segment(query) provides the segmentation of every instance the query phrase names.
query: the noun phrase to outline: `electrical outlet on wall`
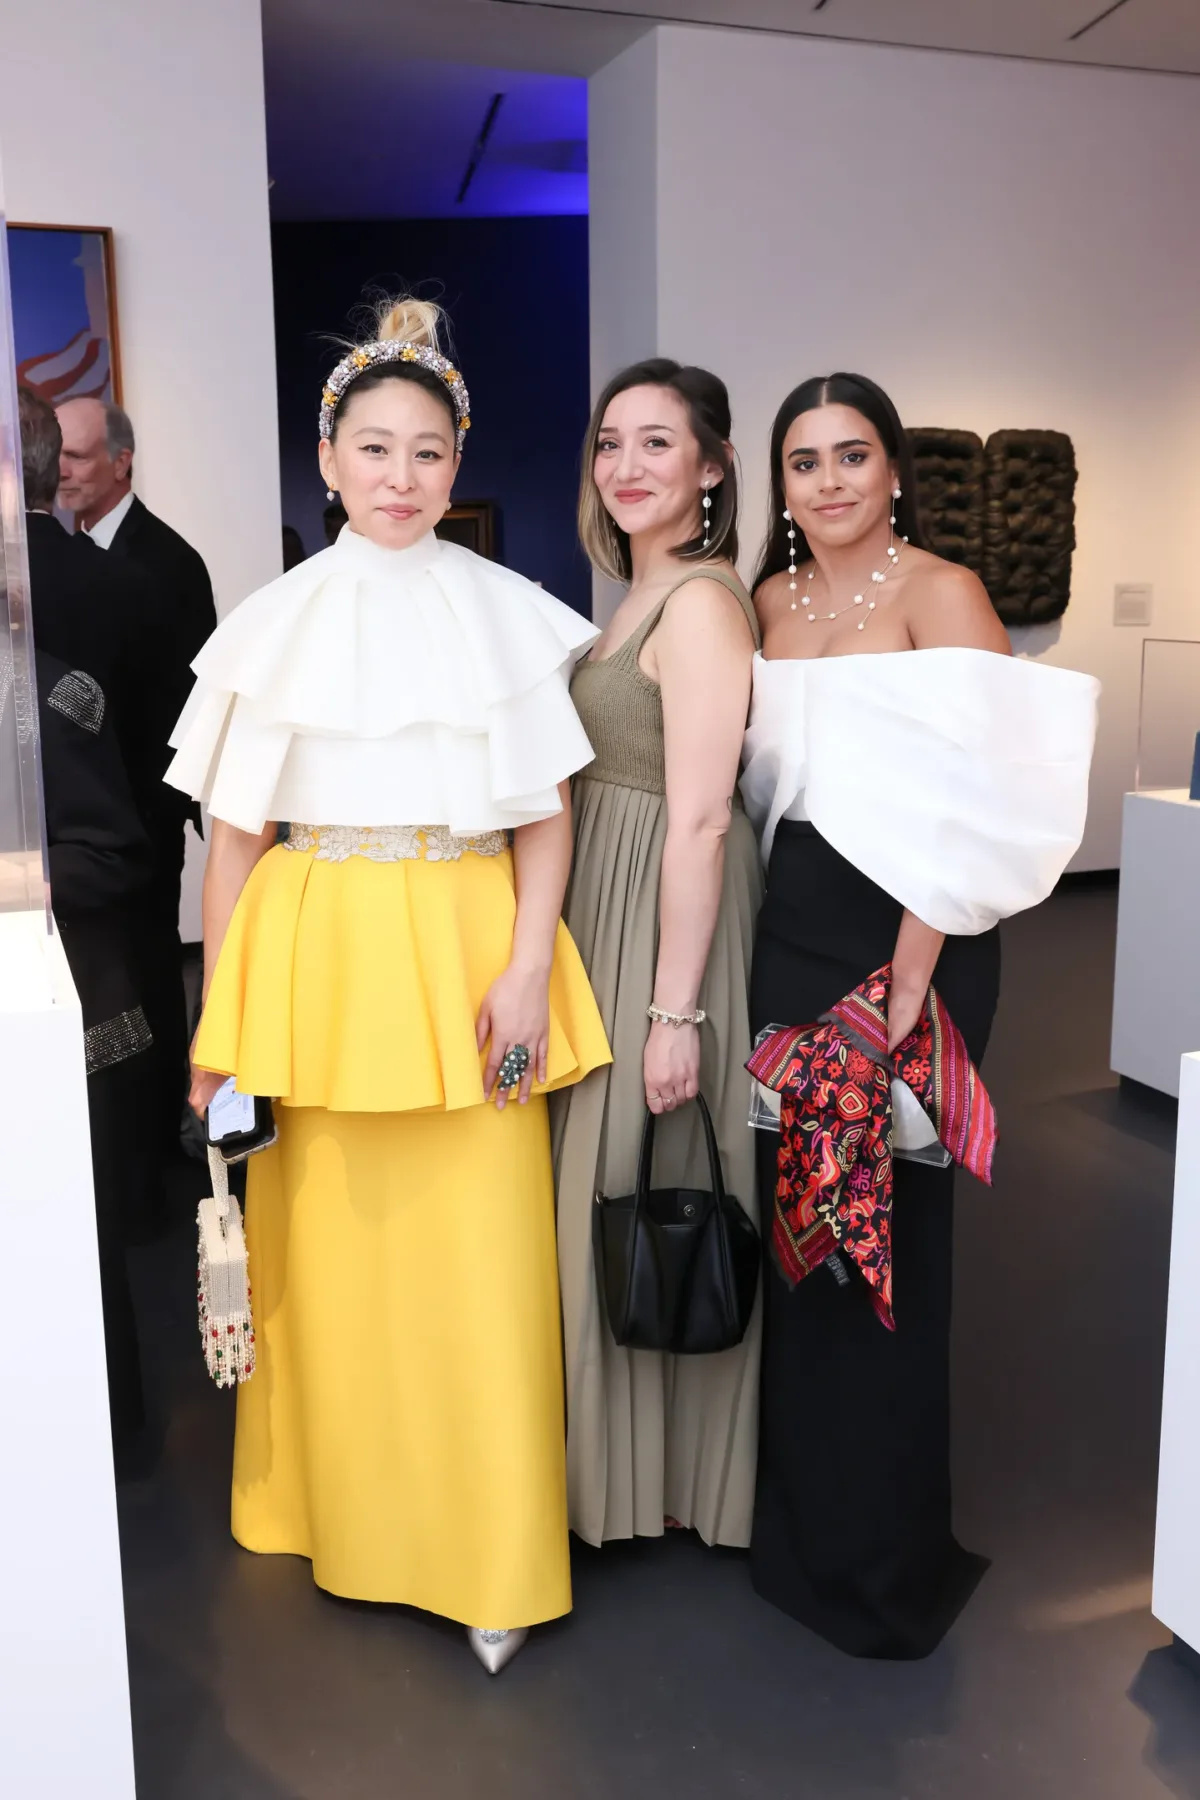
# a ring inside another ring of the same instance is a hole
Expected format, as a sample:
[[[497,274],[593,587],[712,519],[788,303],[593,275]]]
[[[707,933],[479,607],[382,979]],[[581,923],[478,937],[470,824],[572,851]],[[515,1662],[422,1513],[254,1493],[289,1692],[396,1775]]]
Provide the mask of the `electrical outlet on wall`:
[[[1152,622],[1153,598],[1153,587],[1149,584],[1116,584],[1114,591],[1114,624],[1118,626],[1149,626]]]

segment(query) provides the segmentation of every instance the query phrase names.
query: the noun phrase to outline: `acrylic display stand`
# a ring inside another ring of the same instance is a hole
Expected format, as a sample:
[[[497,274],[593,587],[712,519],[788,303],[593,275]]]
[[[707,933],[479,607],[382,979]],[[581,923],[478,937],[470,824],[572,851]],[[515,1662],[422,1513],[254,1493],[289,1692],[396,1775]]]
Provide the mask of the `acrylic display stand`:
[[[1178,1086],[1179,1116],[1172,1230],[1152,1611],[1193,1652],[1200,1647],[1200,1535],[1196,1531],[1197,1497],[1200,1492],[1200,1434],[1196,1426],[1197,1389],[1200,1376],[1200,1310],[1195,1303],[1196,1276],[1200,1266],[1200,1156],[1196,1155],[1200,1131],[1200,1053],[1183,1056]]]
[[[1178,1093],[1180,1057],[1200,1045],[1200,802],[1190,802],[1186,788],[1126,795],[1124,802],[1111,1056],[1113,1071],[1172,1096]]]
[[[1200,1047],[1200,803],[1189,800],[1189,786],[1200,714],[1200,641],[1147,640],[1144,646],[1138,733],[1137,789],[1124,800],[1111,1060],[1115,1072],[1172,1096],[1178,1093],[1180,1057]]]
[[[106,1382],[81,1011],[48,909],[11,319],[3,209],[0,195],[0,1204],[4,1265],[5,1380],[0,1385],[0,1431],[5,1479],[0,1484],[0,1541],[6,1546],[0,1614],[0,1764],[3,1793],[51,1800],[133,1800],[134,1781],[122,1588]]]

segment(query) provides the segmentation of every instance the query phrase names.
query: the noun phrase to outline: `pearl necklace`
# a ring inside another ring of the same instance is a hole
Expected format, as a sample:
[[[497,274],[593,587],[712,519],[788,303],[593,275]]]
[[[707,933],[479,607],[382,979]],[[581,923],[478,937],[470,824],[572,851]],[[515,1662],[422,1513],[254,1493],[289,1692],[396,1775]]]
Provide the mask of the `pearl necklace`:
[[[866,604],[866,614],[856,626],[859,631],[864,630],[870,615],[877,608],[877,599],[866,601],[865,593],[855,594],[848,605],[825,614],[811,611],[811,585],[817,572],[815,567],[807,575],[807,585],[800,602],[806,610],[806,617],[810,623],[835,620],[844,614]],[[895,548],[895,531],[896,515],[893,509],[890,519],[891,530],[887,550],[888,562],[883,571],[873,571],[870,578],[873,585],[881,587],[898,562],[901,551]],[[790,591],[794,595],[797,591],[795,553],[796,532],[789,511],[785,510],[783,515],[789,526],[788,536],[790,541],[789,558]],[[901,549],[909,542],[906,536],[901,538]],[[797,610],[797,600],[791,600],[791,610]]]

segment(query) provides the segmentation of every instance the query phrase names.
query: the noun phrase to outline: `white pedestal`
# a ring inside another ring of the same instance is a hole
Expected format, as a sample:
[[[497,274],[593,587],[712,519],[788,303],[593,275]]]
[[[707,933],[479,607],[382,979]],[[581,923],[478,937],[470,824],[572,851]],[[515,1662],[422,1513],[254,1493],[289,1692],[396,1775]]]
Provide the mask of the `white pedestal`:
[[[0,1249],[6,1365],[0,1388],[0,1559],[0,1738],[4,1794],[66,1800],[133,1800],[134,1782],[122,1589],[109,1426],[81,1016],[60,940],[46,936],[44,919],[25,913],[0,914]]]
[[[1200,1491],[1200,1308],[1196,1303],[1196,1286],[1200,1271],[1200,1150],[1196,1133],[1200,1130],[1200,1053],[1183,1056],[1179,1094],[1179,1119],[1173,1213],[1152,1609],[1161,1622],[1194,1649],[1200,1650],[1200,1534],[1196,1530]]]
[[[1189,802],[1186,789],[1126,794],[1124,802],[1111,1062],[1114,1071],[1173,1096],[1178,1093],[1180,1058],[1200,1043],[1200,802]]]

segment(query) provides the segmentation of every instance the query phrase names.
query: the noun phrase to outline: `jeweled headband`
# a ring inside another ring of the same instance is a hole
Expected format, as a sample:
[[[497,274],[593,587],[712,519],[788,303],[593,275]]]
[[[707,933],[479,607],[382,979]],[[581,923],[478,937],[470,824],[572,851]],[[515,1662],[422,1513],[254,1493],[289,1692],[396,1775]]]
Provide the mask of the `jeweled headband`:
[[[452,397],[457,415],[456,448],[461,453],[466,432],[470,429],[469,396],[461,375],[448,359],[430,346],[388,339],[366,343],[348,353],[335,367],[325,382],[319,418],[320,436],[326,440],[332,437],[336,409],[348,389],[357,378],[376,365],[398,361],[416,364],[434,374],[444,382]]]

